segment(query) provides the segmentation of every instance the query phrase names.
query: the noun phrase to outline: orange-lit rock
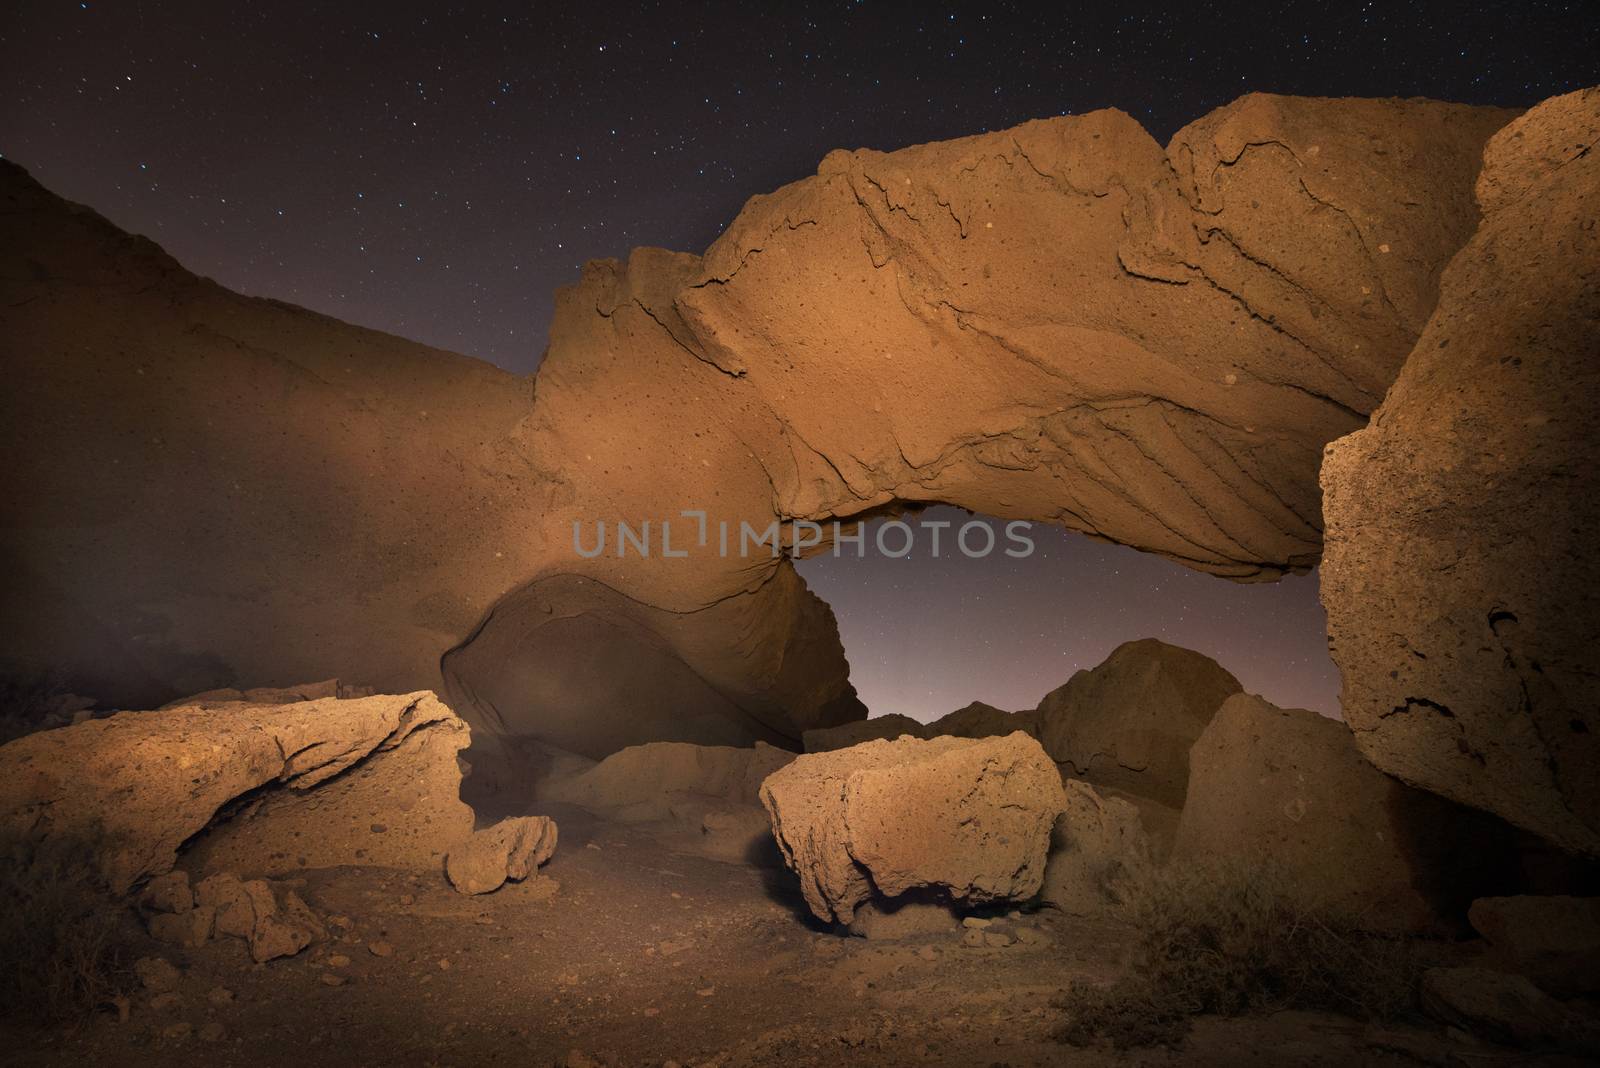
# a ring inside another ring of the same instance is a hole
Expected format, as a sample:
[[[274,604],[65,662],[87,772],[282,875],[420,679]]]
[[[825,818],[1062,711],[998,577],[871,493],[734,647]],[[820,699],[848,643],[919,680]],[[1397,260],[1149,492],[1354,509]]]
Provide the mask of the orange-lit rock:
[[[97,851],[106,882],[117,892],[172,869],[182,847],[190,851],[193,865],[207,871],[232,870],[251,876],[344,863],[423,869],[435,866],[449,846],[472,832],[472,811],[460,801],[457,752],[469,742],[466,725],[429,692],[345,700],[332,698],[281,705],[227,703],[194,705],[150,712],[126,712],[74,726],[33,734],[0,747],[0,826],[19,836],[81,842]],[[250,804],[235,813],[234,803],[247,797]]]
[[[1370,426],[1331,445],[1322,472],[1329,540],[1320,580],[1334,658],[1344,679],[1341,704],[1362,751],[1375,765],[1408,782],[1488,811],[1574,851],[1600,855],[1600,676],[1595,669],[1596,620],[1600,620],[1600,563],[1591,547],[1600,522],[1600,433],[1600,158],[1589,148],[1600,134],[1600,88],[1547,100],[1491,139],[1477,191],[1486,217],[1444,274],[1438,309]]]

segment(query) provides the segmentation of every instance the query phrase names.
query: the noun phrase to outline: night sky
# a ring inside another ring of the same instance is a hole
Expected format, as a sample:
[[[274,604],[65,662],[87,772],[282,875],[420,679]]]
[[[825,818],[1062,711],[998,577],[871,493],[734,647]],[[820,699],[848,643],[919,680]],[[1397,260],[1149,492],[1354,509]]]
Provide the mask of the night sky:
[[[272,297],[529,372],[545,347],[554,287],[576,280],[581,262],[643,244],[703,250],[750,196],[804,176],[834,147],[894,148],[1113,105],[1133,114],[1163,141],[1182,124],[1252,89],[1318,95],[1411,96],[1520,106],[1600,80],[1600,14],[1595,3],[1299,4],[1051,4],[1048,17],[1004,4],[621,5],[484,2],[465,4],[9,2],[0,13],[0,149],[52,189],[158,241],[191,269],[244,292]],[[935,716],[975,698],[1020,708],[1124,639],[1155,634],[1211,653],[1269,699],[1333,711],[1336,691],[1312,579],[1242,588],[1120,549],[1057,535],[1028,562],[810,561],[804,571],[837,608],[857,683],[872,709]]]

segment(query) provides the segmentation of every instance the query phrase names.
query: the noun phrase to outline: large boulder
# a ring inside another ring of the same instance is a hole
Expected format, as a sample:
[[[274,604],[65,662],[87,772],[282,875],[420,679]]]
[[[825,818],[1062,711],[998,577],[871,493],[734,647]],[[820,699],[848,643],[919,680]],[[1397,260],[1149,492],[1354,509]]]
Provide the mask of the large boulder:
[[[1003,738],[874,741],[838,751],[803,755],[765,780],[760,795],[786,863],[799,877],[804,898],[814,914],[824,920],[849,923],[863,902],[894,899],[911,891],[934,891],[950,902],[975,904],[1032,898],[1042,881],[1052,825],[1065,804],[1058,772],[1035,740],[1020,731]]]
[[[169,872],[185,846],[195,850],[196,866],[208,871],[239,870],[261,875],[308,866],[363,864],[415,869],[435,867],[450,844],[471,833],[472,811],[460,801],[458,753],[470,740],[466,725],[430,692],[348,699],[327,698],[284,705],[203,703],[150,712],[127,712],[25,737],[0,748],[0,826],[17,835],[83,842],[97,851],[107,884],[120,893],[141,879]]]
[[[969,738],[978,738],[1008,735],[1019,730],[1037,737],[1037,713],[1033,710],[1009,712],[980,701],[973,702],[926,725],[923,731],[923,737],[947,736]]]
[[[1081,671],[1044,698],[1038,709],[1039,735],[1050,757],[1092,782],[1125,789],[1171,807],[1182,807],[1188,785],[1190,749],[1224,701],[1242,689],[1237,679],[1205,655],[1149,638],[1120,644],[1101,665]]]
[[[1063,783],[1067,806],[1054,825],[1040,899],[1063,912],[1079,915],[1096,913],[1122,900],[1121,885],[1150,871],[1157,859],[1138,809],[1127,800],[1105,796],[1082,780],[1068,779]]]
[[[1332,654],[1343,676],[1342,708],[1362,751],[1375,765],[1406,781],[1490,812],[1573,851],[1600,854],[1600,677],[1593,667],[1600,609],[1600,558],[1592,547],[1600,515],[1600,272],[1600,156],[1590,149],[1600,134],[1600,88],[1548,100],[1513,122],[1488,142],[1478,187],[1482,224],[1444,274],[1437,308],[1371,425],[1329,447],[1322,470],[1327,541],[1321,580]]]
[[[1254,695],[1238,694],[1226,700],[1191,751],[1190,780],[1173,850],[1174,859],[1236,858],[1267,861],[1283,875],[1285,890],[1309,903],[1354,914],[1378,929],[1419,930],[1435,924],[1446,905],[1445,894],[1469,889],[1454,878],[1451,862],[1476,849],[1486,865],[1493,862],[1488,836],[1472,838],[1473,824],[1455,806],[1385,775],[1365,761],[1344,725],[1304,709],[1280,709]]]
[[[1473,902],[1467,915],[1472,926],[1490,944],[1493,960],[1497,965],[1523,974],[1548,991],[1561,996],[1600,993],[1600,898],[1589,897],[1520,895],[1482,898]]]
[[[1546,995],[1524,977],[1476,967],[1429,968],[1420,982],[1420,1003],[1423,1011],[1442,1023],[1465,1030],[1498,1043],[1537,1050],[1552,1050],[1582,1054],[1592,1057],[1600,1056],[1600,1024],[1587,1012]]]
[[[577,774],[549,779],[539,787],[539,799],[576,804],[608,819],[641,826],[666,847],[731,862],[776,863],[768,820],[760,804],[758,791],[763,780],[795,758],[793,753],[758,742],[752,747],[701,746],[685,743],[663,742],[625,748]]]

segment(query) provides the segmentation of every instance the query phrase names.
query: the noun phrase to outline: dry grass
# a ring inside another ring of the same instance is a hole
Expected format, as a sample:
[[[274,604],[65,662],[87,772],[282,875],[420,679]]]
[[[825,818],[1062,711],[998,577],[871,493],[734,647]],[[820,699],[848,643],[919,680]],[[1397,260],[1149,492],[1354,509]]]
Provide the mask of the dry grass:
[[[1056,1004],[1066,1015],[1057,1035],[1062,1041],[1081,1046],[1108,1043],[1118,1048],[1180,1044],[1194,1016],[1210,1014],[1233,1016],[1290,1009],[1331,1011],[1365,1019],[1393,1019],[1413,1012],[1422,963],[1416,942],[1372,933],[1358,917],[1313,904],[1289,892],[1283,876],[1268,861],[1176,865],[1150,873],[1137,883],[1121,882],[1124,914],[1140,931],[1126,976],[1111,985],[1075,984]]]
[[[46,841],[10,834],[0,840],[0,984],[0,1017],[12,1023],[57,1023],[78,1018],[110,1002],[120,989],[129,960],[129,910],[103,892],[94,861],[96,844],[82,841]]]

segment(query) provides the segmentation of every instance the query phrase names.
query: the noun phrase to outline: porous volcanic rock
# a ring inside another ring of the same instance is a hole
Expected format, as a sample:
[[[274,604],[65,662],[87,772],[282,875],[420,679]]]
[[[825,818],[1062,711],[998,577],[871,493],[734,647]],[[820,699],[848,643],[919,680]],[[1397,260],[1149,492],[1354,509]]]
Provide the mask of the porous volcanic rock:
[[[1437,308],[1370,426],[1332,444],[1321,469],[1328,543],[1320,578],[1332,653],[1343,678],[1341,705],[1362,751],[1375,765],[1406,781],[1490,812],[1572,851],[1600,854],[1600,677],[1593,667],[1600,609],[1600,558],[1592,549],[1600,515],[1600,281],[1600,162],[1600,88],[1547,100],[1507,126],[1487,144],[1478,190],[1483,222],[1444,274]]]
[[[366,864],[404,868],[430,868],[449,845],[471,831],[472,811],[460,802],[457,752],[469,742],[467,726],[430,692],[346,700],[332,698],[281,705],[228,703],[192,705],[150,712],[127,712],[25,737],[0,747],[0,825],[19,835],[86,842],[96,850],[109,887],[121,893],[141,879],[171,871],[180,848],[192,839],[210,871],[219,857],[245,860],[255,875],[284,867]],[[249,803],[239,814],[227,810],[243,798]],[[374,820],[384,820],[385,834],[372,833]],[[221,812],[231,817],[208,830]]]
[[[1600,897],[1518,895],[1482,898],[1473,902],[1467,915],[1472,926],[1491,945],[1494,963],[1527,976],[1540,987],[1559,996],[1600,993]]]
[[[1077,672],[1065,684],[1045,696],[1038,709],[1039,737],[1052,758],[1089,781],[1135,792],[1170,807],[1182,807],[1187,789],[1190,749],[1224,701],[1241,690],[1238,680],[1209,657],[1152,638],[1120,644],[1097,668]]]
[[[1043,877],[1051,827],[1064,804],[1059,774],[1034,738],[1019,731],[1003,738],[872,741],[846,749],[801,756],[763,782],[760,796],[771,818],[772,831],[790,868],[798,875],[806,902],[819,919],[850,923],[858,906],[874,898],[891,899],[917,888],[936,891],[955,903],[976,904],[1033,897]]]
[[[311,944],[326,937],[326,930],[322,922],[294,890],[276,888],[266,880],[257,879],[245,881],[230,873],[217,873],[201,881],[196,887],[197,911],[203,910],[214,916],[214,930],[217,935],[237,937],[247,942],[253,959],[259,963],[296,954]]]
[[[555,821],[545,816],[507,818],[490,828],[478,831],[451,848],[446,858],[445,871],[452,886],[461,893],[471,895],[492,892],[508,881],[520,882],[554,855],[559,833]]]
[[[1152,867],[1155,858],[1138,809],[1128,801],[1104,796],[1082,780],[1066,779],[1063,784],[1067,806],[1054,825],[1040,897],[1042,901],[1068,914],[1084,915],[1103,910],[1119,900],[1118,883],[1137,878]]]
[[[1189,786],[1172,853],[1175,859],[1241,858],[1272,863],[1285,879],[1287,891],[1309,903],[1355,914],[1377,929],[1421,930],[1437,920],[1446,894],[1466,886],[1465,873],[1475,869],[1466,853],[1477,851],[1484,865],[1494,865],[1489,834],[1481,834],[1471,816],[1440,798],[1411,788],[1369,765],[1342,724],[1305,709],[1281,709],[1254,695],[1238,693],[1223,704],[1191,751]]]
[[[646,741],[795,744],[806,730],[861,718],[831,612],[807,590],[785,553],[745,544],[744,529],[795,544],[805,525],[942,501],[1004,518],[1048,521],[1242,580],[1308,569],[1322,546],[1316,473],[1323,444],[1360,426],[1388,387],[1432,306],[1439,272],[1477,222],[1471,189],[1483,143],[1510,113],[1427,101],[1324,100],[1250,95],[1185,127],[1164,150],[1128,115],[1107,110],[893,152],[832,152],[813,176],[752,200],[704,256],[650,249],[591,265],[557,299],[550,346],[535,383],[471,360],[225,291],[0,162],[0,336],[9,387],[0,397],[8,498],[28,505],[0,534],[11,572],[3,607],[11,654],[110,704],[153,704],[208,687],[250,689],[339,673],[388,691],[439,687],[501,757],[529,738],[593,758]],[[651,551],[626,550],[621,523]],[[603,523],[611,540],[588,553]]]

